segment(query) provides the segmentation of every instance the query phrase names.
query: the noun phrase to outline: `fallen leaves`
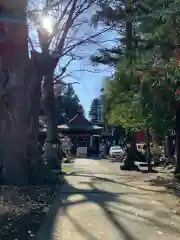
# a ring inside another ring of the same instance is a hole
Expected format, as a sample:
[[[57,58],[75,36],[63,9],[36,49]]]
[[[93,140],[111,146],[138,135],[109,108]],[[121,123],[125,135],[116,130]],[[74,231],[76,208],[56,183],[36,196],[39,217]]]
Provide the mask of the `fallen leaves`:
[[[39,228],[43,220],[45,215],[49,210],[57,193],[54,186],[46,187],[42,186],[36,187],[22,188],[6,186],[1,186],[0,189],[1,202],[0,209],[0,221],[1,225],[0,232],[0,239],[6,240],[7,239],[17,240],[32,239],[35,235]]]

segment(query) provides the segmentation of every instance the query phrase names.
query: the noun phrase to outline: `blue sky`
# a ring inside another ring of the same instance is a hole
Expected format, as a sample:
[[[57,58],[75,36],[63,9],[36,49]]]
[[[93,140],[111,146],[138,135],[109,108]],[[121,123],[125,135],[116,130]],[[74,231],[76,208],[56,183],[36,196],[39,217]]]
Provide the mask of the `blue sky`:
[[[102,87],[104,78],[108,76],[111,76],[112,74],[113,69],[107,66],[100,65],[96,66],[93,66],[90,57],[96,53],[98,53],[98,49],[100,48],[104,48],[105,47],[110,48],[113,46],[116,39],[116,34],[111,32],[107,32],[107,33],[102,35],[95,40],[101,45],[97,46],[93,44],[88,44],[77,49],[75,49],[75,53],[80,53],[81,56],[85,57],[81,60],[74,61],[70,64],[68,68],[68,72],[72,72],[72,77],[65,78],[65,81],[70,82],[78,81],[81,84],[74,84],[74,88],[80,100],[80,101],[84,108],[87,115],[93,98],[98,97],[100,94],[100,90]]]
[[[102,82],[105,76],[106,77],[108,75],[107,72],[103,71],[102,73],[92,74],[94,73],[84,73],[79,85],[74,85],[74,87],[79,98],[81,103],[83,106],[86,112],[86,114],[88,113],[92,99],[100,95],[100,90],[102,87]]]
[[[72,54],[77,55],[82,57],[82,59],[73,61],[68,67],[67,72],[72,72],[72,77],[68,77],[63,80],[70,82],[78,81],[81,84],[74,84],[74,88],[80,100],[80,101],[84,108],[87,116],[92,100],[96,97],[100,95],[100,90],[102,87],[102,83],[104,78],[111,75],[113,70],[106,66],[100,65],[102,66],[93,67],[90,58],[93,55],[98,52],[98,49],[103,48],[111,48],[115,43],[117,39],[117,33],[114,31],[109,31],[102,34],[93,39],[94,42],[88,43],[85,45],[76,47],[71,53]],[[71,29],[68,38],[67,42],[71,45],[74,43],[78,42],[83,39],[87,39],[91,36],[100,32],[102,32],[108,27],[99,24],[95,27],[90,24],[92,16],[96,11],[97,9],[90,8],[90,9],[80,16],[76,22],[77,23],[82,23],[77,28]],[[60,65],[63,66],[63,59],[61,59]]]
[[[82,72],[76,73],[76,77],[79,79],[79,83],[81,84],[74,84],[74,88],[80,100],[80,101],[84,108],[87,116],[91,103],[92,99],[100,95],[100,90],[102,87],[103,79],[111,74],[111,70],[106,68],[102,66],[97,68],[100,69],[99,73],[87,72]],[[72,67],[77,69],[82,67],[80,62],[75,62]],[[66,81],[68,82],[72,82],[75,80],[73,79],[68,79],[67,77]]]
[[[87,116],[91,103],[91,101],[96,97],[100,95],[100,90],[102,86],[103,79],[108,76],[112,74],[112,69],[108,68],[107,70],[107,66],[103,66],[93,67],[89,57],[98,52],[98,48],[111,47],[114,43],[117,37],[115,33],[107,32],[95,38],[95,43],[89,43],[84,46],[80,46],[72,51],[71,54],[81,56],[81,60],[77,59],[79,60],[72,61],[68,68],[67,72],[72,74],[63,80],[67,82],[72,82],[77,81],[81,84],[74,85],[74,88],[80,100],[80,101],[84,108]],[[66,44],[68,46],[72,45],[82,39],[86,39],[90,36],[104,29],[104,26],[99,25],[95,28],[88,23],[87,21],[91,22],[91,18],[96,9],[91,8],[85,12],[77,19],[75,24],[80,23],[82,24],[70,31]],[[68,56],[60,59],[59,67],[64,67],[68,60]],[[37,39],[37,32],[31,29],[32,39]],[[41,4],[41,0],[33,0],[37,5]],[[57,70],[58,73],[58,67]]]

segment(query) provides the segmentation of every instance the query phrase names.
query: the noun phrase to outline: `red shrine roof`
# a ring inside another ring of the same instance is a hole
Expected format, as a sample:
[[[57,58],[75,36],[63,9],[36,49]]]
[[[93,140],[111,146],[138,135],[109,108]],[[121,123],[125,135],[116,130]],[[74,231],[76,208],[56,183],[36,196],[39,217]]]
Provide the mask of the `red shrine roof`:
[[[74,130],[72,129],[81,130],[100,130],[104,128],[98,126],[92,125],[90,121],[89,121],[81,114],[77,114],[74,118],[70,120],[68,124],[59,125],[58,128],[58,129],[63,130],[71,130],[69,129]]]
[[[92,124],[81,114],[77,114],[74,118],[69,121],[69,124],[72,125],[91,126]]]

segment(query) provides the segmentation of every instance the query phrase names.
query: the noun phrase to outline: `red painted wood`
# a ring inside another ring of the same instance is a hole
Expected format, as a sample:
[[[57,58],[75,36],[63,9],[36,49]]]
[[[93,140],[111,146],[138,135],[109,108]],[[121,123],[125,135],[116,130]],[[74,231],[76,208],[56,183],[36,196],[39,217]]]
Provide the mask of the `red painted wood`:
[[[146,130],[143,130],[136,132],[135,137],[136,135],[136,142],[145,142],[146,140]],[[152,136],[150,132],[150,141],[152,141]]]
[[[72,125],[80,125],[78,126],[84,125],[82,126],[87,125],[88,126],[92,124],[83,116],[84,115],[79,114],[77,115],[72,119],[68,122]]]

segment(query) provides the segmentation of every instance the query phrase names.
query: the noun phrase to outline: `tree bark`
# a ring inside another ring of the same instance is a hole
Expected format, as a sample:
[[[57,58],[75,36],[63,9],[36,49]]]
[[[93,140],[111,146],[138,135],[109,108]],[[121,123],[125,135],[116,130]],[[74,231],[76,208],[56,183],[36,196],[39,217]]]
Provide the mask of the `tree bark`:
[[[135,135],[134,132],[130,132],[132,133],[129,133],[128,141],[128,145],[129,145],[127,149],[127,156],[124,162],[124,165],[122,166],[121,167],[122,170],[138,170],[138,168],[139,167],[135,166],[135,161],[140,161],[141,155],[137,150],[136,143]]]
[[[159,141],[157,136],[156,131],[155,129],[151,129],[152,140],[154,145],[156,146],[159,145]]]
[[[150,146],[150,132],[148,127],[146,130],[146,137],[147,147],[146,152],[148,164],[148,171],[151,172],[152,171],[152,167],[151,160],[152,160]]]
[[[41,82],[42,78],[34,61],[29,59],[25,56],[23,61],[20,56],[15,67],[14,66],[13,74],[10,78],[0,101],[1,108],[0,129],[0,135],[1,139],[0,144],[2,173],[2,178],[6,183],[21,184],[26,184],[29,182],[35,181],[35,176],[38,176],[37,168],[38,164],[37,164],[40,159],[40,155],[38,147],[39,123],[40,102],[41,90]]]
[[[53,146],[58,144],[57,139],[58,138],[57,133],[57,127],[55,111],[55,98],[54,89],[53,78],[53,74],[49,74],[44,77],[44,89],[43,87],[44,93],[44,111],[46,118],[47,129],[46,146],[45,153],[45,157],[48,163],[54,168],[60,165],[60,159],[58,159],[58,148],[54,148]]]
[[[28,164],[29,162],[28,175],[30,183],[34,183],[38,180],[39,174],[38,164],[41,160],[40,152],[38,144],[39,136],[39,120],[40,112],[41,104],[40,106],[41,93],[41,89],[42,77],[40,73],[37,65],[35,61],[31,60],[31,62],[28,71],[29,85],[29,89],[28,93],[29,95],[28,100],[29,98],[28,107],[28,126],[29,124],[28,133],[27,154]]]
[[[3,166],[2,179],[8,184],[26,184],[28,181],[27,173],[27,169],[28,165],[26,159],[26,153],[28,137],[28,107],[27,109],[28,101],[27,84],[25,76],[26,71],[28,62],[26,57],[19,53],[19,56],[16,55],[17,59],[13,69],[13,75],[10,75],[8,83],[4,92],[0,97],[1,110],[0,125],[0,148]]]
[[[176,104],[178,105],[176,111],[176,146],[177,160],[176,164],[175,173],[176,177],[180,178],[180,123],[179,125],[180,121],[180,104]]]
[[[172,150],[173,146],[172,139],[170,132],[169,131],[165,133],[165,137],[164,146],[165,144],[164,149],[165,155],[168,159],[169,164],[171,162],[173,162],[173,148]]]

